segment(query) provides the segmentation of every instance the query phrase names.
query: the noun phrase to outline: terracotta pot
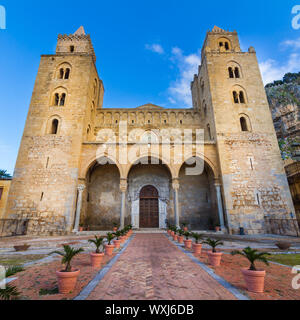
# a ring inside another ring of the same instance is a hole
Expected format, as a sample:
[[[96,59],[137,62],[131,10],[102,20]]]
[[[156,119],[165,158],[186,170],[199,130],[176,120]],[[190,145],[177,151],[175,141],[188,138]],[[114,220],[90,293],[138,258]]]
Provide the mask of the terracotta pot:
[[[113,232],[116,232],[118,229],[119,228],[115,227],[113,228]]]
[[[71,272],[68,272],[56,271],[58,282],[59,293],[63,294],[67,294],[73,291],[76,285],[77,279],[80,273],[80,269],[79,271],[78,269]]]
[[[214,252],[208,252],[208,256],[209,264],[215,267],[220,266],[221,258],[223,253],[221,252],[212,253]]]
[[[27,251],[30,246],[31,245],[25,245],[27,244],[23,245],[18,245],[14,246],[14,249],[17,251]]]
[[[288,242],[280,241],[282,242],[279,242],[275,243],[278,248],[282,250],[288,250],[291,246],[292,244]]]
[[[83,231],[83,227],[79,227],[79,232],[82,232]]]
[[[184,240],[184,244],[186,249],[191,249],[192,245],[192,240]]]
[[[264,286],[266,271],[262,270],[253,271],[245,268],[244,268],[241,270],[245,280],[248,291],[258,293],[263,293],[264,291]]]
[[[215,231],[218,232],[222,229],[219,227],[215,227]]]
[[[184,240],[184,237],[182,236],[178,236],[177,239],[178,243],[182,244]]]
[[[202,244],[193,243],[193,253],[199,255],[201,254],[202,246]]]
[[[175,234],[173,236],[173,240],[176,241],[177,241],[178,236]]]
[[[121,243],[124,243],[126,240],[124,236],[120,236]]]
[[[113,251],[115,247],[114,245],[110,245],[106,244],[105,247],[105,255],[110,256],[113,254]]]
[[[104,253],[97,253],[93,252],[95,253],[90,253],[91,263],[91,264],[93,268],[99,268],[101,265],[102,259],[103,261]]]
[[[171,236],[174,236],[175,232],[173,231],[171,231]]]
[[[121,240],[114,240],[113,243],[114,241],[114,245],[116,249],[119,249],[120,248]]]
[[[183,229],[185,232],[188,231],[188,227],[184,227]]]

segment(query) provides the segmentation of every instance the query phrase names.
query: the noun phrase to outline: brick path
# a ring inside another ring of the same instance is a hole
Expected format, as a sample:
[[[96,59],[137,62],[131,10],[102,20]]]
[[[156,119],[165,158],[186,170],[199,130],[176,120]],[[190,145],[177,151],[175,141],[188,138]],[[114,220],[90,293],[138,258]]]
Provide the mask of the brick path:
[[[235,296],[204,271],[200,266],[195,263],[162,234],[137,234],[131,242],[126,250],[96,287],[93,292],[89,295],[88,300],[145,300],[150,299],[157,300],[236,300]]]

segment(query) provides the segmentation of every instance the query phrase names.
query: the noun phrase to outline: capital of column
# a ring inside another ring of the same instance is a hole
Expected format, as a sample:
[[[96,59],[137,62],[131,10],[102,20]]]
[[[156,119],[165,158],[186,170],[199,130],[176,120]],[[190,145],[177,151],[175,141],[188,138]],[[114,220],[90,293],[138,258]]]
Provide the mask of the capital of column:
[[[82,193],[85,189],[85,185],[81,184],[79,186],[78,184],[77,190],[78,188],[78,192]]]
[[[120,182],[120,189],[122,193],[125,193],[127,190],[128,185],[127,180],[128,179],[121,179]]]
[[[214,182],[215,187],[221,187],[222,185],[219,179],[215,179]]]
[[[178,178],[174,178],[172,181],[172,187],[174,190],[178,190],[180,186],[179,179]]]

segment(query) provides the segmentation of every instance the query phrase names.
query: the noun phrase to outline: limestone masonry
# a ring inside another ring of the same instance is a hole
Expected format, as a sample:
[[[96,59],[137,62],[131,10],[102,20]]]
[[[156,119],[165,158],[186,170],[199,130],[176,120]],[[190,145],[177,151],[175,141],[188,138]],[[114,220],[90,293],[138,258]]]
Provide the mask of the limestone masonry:
[[[58,35],[56,55],[42,55],[22,140],[8,197],[5,219],[28,219],[27,234],[62,234],[78,230],[80,224],[91,230],[110,230],[114,221],[123,225],[131,222],[135,228],[165,228],[167,223],[178,224],[186,222],[189,228],[195,230],[207,230],[219,225],[228,233],[238,233],[241,226],[249,234],[276,232],[270,221],[285,221],[287,234],[295,234],[298,227],[293,224],[295,213],[261,76],[254,48],[250,47],[247,53],[241,51],[237,33],[225,31],[217,27],[208,32],[202,49],[201,64],[191,84],[193,109],[167,109],[151,104],[129,109],[103,108],[104,87],[95,66],[96,58],[90,37],[81,26],[74,35]],[[180,163],[166,160],[163,154],[164,145],[158,133],[170,136],[170,155],[182,154],[176,144],[177,138],[173,133],[172,129],[193,129],[193,140],[197,129],[204,129],[204,149],[193,148],[185,155]],[[185,161],[193,157],[204,160],[204,172],[200,175],[187,175],[185,171],[193,166]],[[137,163],[142,159],[148,159],[147,144],[151,141],[157,148],[155,154],[158,162],[149,164]],[[130,154],[130,161],[125,164],[119,158],[130,153],[130,147],[142,140],[147,148]],[[127,123],[128,146],[123,145],[124,134],[119,132],[121,123]],[[116,141],[116,157],[111,156],[108,149],[114,136]]]

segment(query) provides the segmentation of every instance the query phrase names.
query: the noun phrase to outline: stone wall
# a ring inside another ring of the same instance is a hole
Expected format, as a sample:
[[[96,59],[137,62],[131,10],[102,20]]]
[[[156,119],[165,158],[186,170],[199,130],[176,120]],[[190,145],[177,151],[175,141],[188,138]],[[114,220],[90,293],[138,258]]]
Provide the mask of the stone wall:
[[[185,173],[186,165],[184,165],[181,170],[179,175],[180,181],[179,197],[180,215],[180,221],[187,223],[190,230],[208,230],[213,228],[219,221],[217,210],[216,195],[212,175],[209,174],[207,169],[200,175],[186,175]]]
[[[7,202],[8,195],[11,183],[11,180],[9,179],[0,179],[0,189],[2,189],[2,192],[0,202],[0,219],[4,219],[5,217],[5,210]]]

